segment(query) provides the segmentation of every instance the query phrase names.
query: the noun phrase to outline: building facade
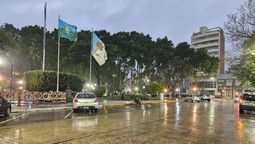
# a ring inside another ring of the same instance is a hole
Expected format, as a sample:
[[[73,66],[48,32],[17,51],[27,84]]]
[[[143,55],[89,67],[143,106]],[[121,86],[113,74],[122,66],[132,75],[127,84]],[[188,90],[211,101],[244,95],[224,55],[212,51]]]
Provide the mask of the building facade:
[[[213,75],[215,76],[210,76],[210,77],[205,74],[202,78],[194,80],[191,83],[192,87],[196,87],[197,91],[197,94],[207,94],[205,95],[211,94],[216,95],[218,94],[217,79],[217,75],[220,74],[224,74],[224,65],[225,45],[225,41],[224,34],[223,30],[219,27],[214,28],[210,28],[210,29],[205,26],[202,27],[201,26],[199,32],[194,32],[191,37],[191,48],[192,48],[196,50],[200,49],[204,49],[207,51],[208,55],[218,57],[220,61],[218,72],[218,74]]]
[[[201,27],[200,26],[200,31],[198,32],[193,33],[191,37],[191,48],[194,48],[195,50],[199,49],[203,49],[207,50],[207,51],[210,56],[214,56],[219,58],[220,60],[219,69],[218,73],[220,74],[224,74],[224,64],[225,46],[225,41],[224,34],[223,30],[219,27],[209,29],[205,26]]]

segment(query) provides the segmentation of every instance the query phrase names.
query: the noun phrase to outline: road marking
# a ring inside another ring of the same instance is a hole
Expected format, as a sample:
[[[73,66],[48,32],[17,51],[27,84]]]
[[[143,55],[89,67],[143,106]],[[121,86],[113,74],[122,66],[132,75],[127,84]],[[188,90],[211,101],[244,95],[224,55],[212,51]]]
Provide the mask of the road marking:
[[[103,106],[104,112],[107,114],[109,112],[107,111],[105,106]]]
[[[0,124],[3,124],[16,119],[20,117],[22,117],[31,113],[33,112],[27,112],[29,113],[24,113],[20,115],[7,120],[0,122]]]
[[[73,110],[71,110],[65,117],[64,119],[67,119],[73,112]]]

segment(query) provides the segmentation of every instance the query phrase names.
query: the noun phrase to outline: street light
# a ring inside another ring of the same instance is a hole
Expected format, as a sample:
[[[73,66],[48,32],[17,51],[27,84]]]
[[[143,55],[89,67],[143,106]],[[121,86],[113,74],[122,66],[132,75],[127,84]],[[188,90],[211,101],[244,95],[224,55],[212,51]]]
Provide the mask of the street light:
[[[136,85],[136,87],[134,87],[134,89],[137,93],[139,89]]]
[[[176,88],[176,92],[178,92],[179,96],[177,97],[180,97],[180,88]]]
[[[164,93],[167,93],[168,91],[168,89],[166,88],[164,88]]]
[[[19,79],[18,84],[22,85],[24,83],[22,82],[24,81],[20,80]]]
[[[195,92],[199,89],[197,87],[193,87],[192,89],[195,95]]]

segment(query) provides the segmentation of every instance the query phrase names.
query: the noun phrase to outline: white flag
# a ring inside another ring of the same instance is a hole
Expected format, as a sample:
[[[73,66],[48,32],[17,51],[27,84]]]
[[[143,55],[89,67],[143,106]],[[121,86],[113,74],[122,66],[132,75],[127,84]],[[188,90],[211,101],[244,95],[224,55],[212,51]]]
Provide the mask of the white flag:
[[[100,66],[104,64],[107,59],[107,54],[106,52],[104,43],[100,40],[94,32],[93,33],[93,44],[91,52],[92,55]]]

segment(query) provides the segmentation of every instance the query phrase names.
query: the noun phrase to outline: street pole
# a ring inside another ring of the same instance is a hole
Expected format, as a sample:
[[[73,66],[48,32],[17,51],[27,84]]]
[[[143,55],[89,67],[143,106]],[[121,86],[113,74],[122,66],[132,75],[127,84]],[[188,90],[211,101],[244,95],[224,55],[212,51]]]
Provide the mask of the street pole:
[[[93,29],[92,27],[91,36],[91,43],[90,56],[90,64],[89,77],[89,82],[91,85],[91,81],[92,69],[92,56],[93,42]]]
[[[59,67],[60,55],[60,36],[58,33],[58,52],[57,65],[57,86],[56,90],[58,93],[59,89],[59,69],[60,65]],[[60,16],[59,14],[58,18],[58,22],[59,22]]]
[[[44,11],[44,23],[43,38],[43,65],[42,66],[44,72],[45,69],[45,52],[46,38],[46,14],[47,2],[45,2]]]
[[[13,64],[11,60],[10,59],[11,67],[11,76],[10,89],[12,93],[13,87]]]

